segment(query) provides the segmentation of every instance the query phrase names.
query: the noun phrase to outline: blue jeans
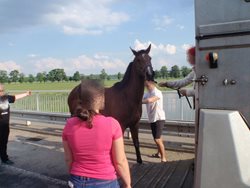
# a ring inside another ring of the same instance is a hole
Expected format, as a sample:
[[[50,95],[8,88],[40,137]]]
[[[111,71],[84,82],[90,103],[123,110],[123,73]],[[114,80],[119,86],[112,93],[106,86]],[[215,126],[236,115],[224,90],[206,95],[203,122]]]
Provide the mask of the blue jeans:
[[[72,175],[71,173],[70,177],[69,184],[71,184],[71,186],[69,185],[70,188],[120,188],[120,186],[117,180],[118,179],[112,180],[106,180],[91,178],[78,176],[76,175]]]

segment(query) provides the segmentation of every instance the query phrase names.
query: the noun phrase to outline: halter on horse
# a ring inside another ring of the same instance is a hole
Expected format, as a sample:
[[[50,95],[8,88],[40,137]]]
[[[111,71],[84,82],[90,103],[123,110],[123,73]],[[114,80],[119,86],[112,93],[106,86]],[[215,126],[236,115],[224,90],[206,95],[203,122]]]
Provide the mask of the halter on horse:
[[[120,124],[123,131],[124,132],[126,128],[130,128],[131,133],[136,153],[138,163],[142,163],[142,161],[139,147],[138,130],[139,126],[138,123],[141,117],[142,111],[142,99],[144,91],[144,84],[145,80],[154,81],[154,73],[151,62],[151,58],[149,54],[151,48],[151,44],[147,49],[138,51],[131,49],[131,50],[135,56],[134,60],[129,64],[122,80],[116,83],[110,88],[105,88],[105,109],[101,113],[106,116],[111,116],[118,120]],[[81,83],[71,91],[68,97],[68,103],[70,111],[72,116],[74,115],[74,109],[76,105],[79,100],[79,94],[81,87]]]

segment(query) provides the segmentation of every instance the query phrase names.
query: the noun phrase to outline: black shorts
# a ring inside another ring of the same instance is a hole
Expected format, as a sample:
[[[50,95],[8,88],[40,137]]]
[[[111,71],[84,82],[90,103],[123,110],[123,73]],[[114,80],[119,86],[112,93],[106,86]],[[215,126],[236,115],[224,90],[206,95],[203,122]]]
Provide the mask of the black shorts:
[[[155,139],[159,139],[161,137],[165,122],[165,120],[158,120],[158,121],[151,123],[150,122],[153,138]]]

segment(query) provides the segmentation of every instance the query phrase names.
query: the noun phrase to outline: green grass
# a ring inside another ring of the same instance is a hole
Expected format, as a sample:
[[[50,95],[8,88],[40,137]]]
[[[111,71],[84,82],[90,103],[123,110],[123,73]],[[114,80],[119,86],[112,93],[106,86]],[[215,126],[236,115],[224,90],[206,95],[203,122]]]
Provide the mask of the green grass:
[[[16,83],[4,84],[5,88],[7,91],[10,90],[70,90],[72,89],[80,83],[80,81],[78,82],[48,82],[42,83],[38,82],[30,83]],[[115,82],[119,81],[117,80],[115,81],[105,81],[105,86],[107,87],[112,86]]]
[[[27,90],[65,90],[71,90],[77,85],[81,82],[80,81],[76,82],[72,82],[74,81],[70,82],[48,82],[42,83],[38,82],[30,83],[13,83],[7,84],[9,83],[4,84],[5,88],[5,90],[9,91],[12,90],[18,90],[22,91]],[[105,80],[104,84],[106,88],[107,87],[111,87],[114,83],[121,81],[119,80]],[[164,81],[166,81],[166,79],[157,79],[157,81],[158,83]],[[161,88],[157,87],[163,91],[170,90],[172,89],[165,88]],[[167,79],[170,80],[174,80],[172,79]]]
[[[4,84],[6,90],[70,90],[80,83],[81,82],[47,82],[43,83],[37,82],[33,82],[35,83],[16,83]]]

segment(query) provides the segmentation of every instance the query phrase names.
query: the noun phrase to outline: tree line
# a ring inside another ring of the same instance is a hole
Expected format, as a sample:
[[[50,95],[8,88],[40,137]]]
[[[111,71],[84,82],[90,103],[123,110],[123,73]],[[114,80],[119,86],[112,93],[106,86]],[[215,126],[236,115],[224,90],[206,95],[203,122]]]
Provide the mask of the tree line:
[[[106,73],[105,69],[101,70],[100,74],[90,74],[88,75],[82,74],[78,71],[77,71],[72,75],[74,76],[67,76],[64,70],[65,69],[61,69],[57,68],[59,69],[54,69],[48,72],[40,72],[35,75],[30,74],[26,76],[25,74],[21,73],[17,70],[13,70],[8,75],[8,72],[4,70],[0,70],[0,82],[3,83],[8,83],[17,82],[21,83],[28,82],[32,83],[35,82],[46,82],[51,81],[49,82],[72,81],[79,81],[83,79],[98,79],[105,80],[118,79],[118,80],[122,79],[122,78],[124,74],[123,74],[119,72],[118,73],[114,75],[110,75]],[[185,66],[179,68],[179,66],[176,65],[172,66],[170,70],[168,70],[166,66],[162,66],[160,70],[155,70],[155,78],[163,78],[165,79],[169,77],[174,78],[184,77],[190,73],[191,69]]]

